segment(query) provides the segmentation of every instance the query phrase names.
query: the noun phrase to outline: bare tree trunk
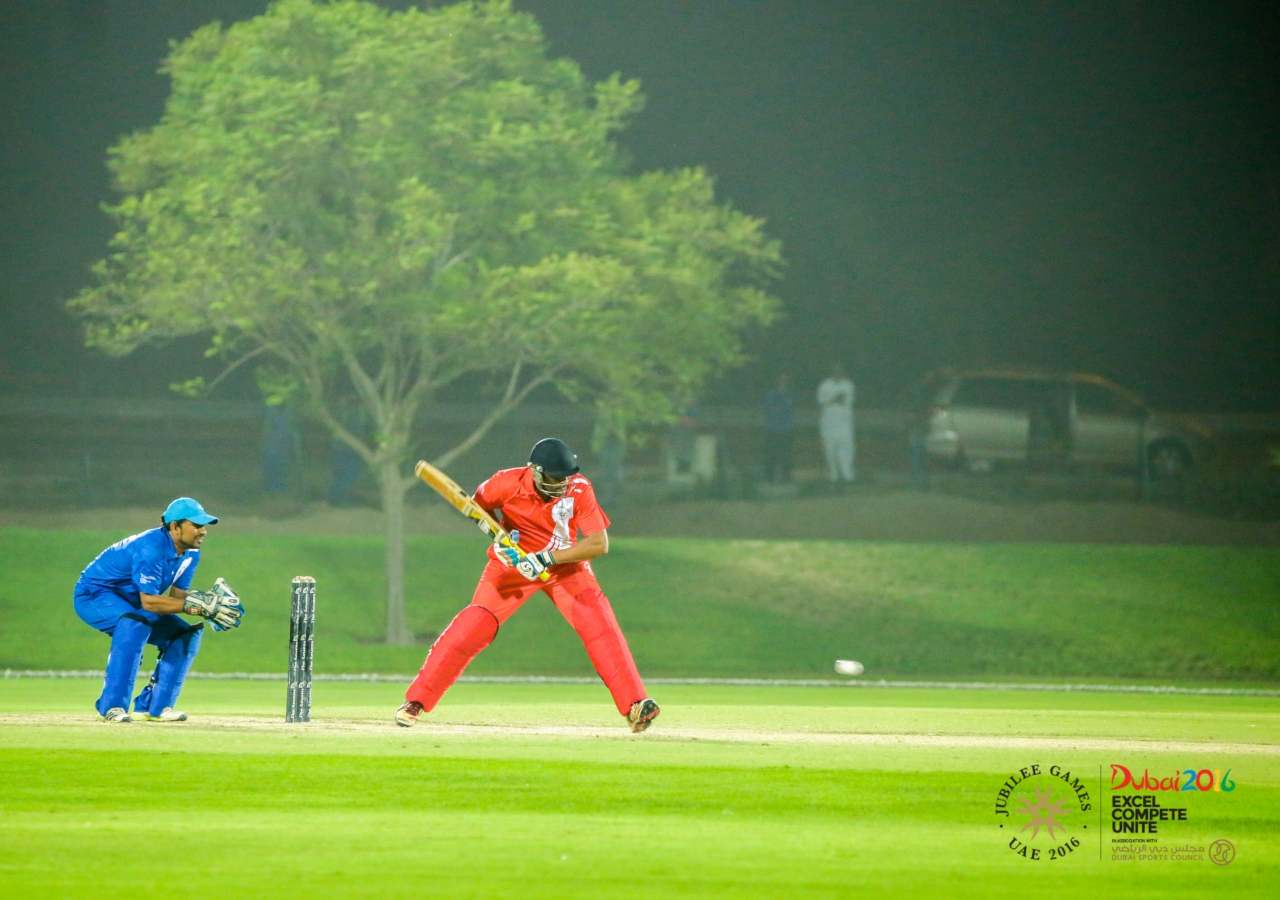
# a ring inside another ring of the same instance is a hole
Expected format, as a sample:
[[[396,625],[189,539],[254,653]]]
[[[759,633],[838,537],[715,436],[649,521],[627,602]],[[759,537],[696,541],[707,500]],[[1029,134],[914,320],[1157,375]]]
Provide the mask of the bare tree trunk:
[[[385,524],[387,598],[386,613],[386,642],[391,645],[409,645],[413,643],[414,637],[407,624],[405,608],[404,552],[404,504],[405,482],[400,472],[399,464],[394,461],[383,461],[378,469]]]

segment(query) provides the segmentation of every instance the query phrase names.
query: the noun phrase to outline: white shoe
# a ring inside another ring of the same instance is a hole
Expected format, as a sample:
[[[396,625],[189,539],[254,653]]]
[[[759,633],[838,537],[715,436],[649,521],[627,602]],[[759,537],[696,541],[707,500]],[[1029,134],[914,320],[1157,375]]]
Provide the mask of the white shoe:
[[[422,704],[416,701],[406,701],[395,713],[395,722],[402,727],[411,727],[415,725],[424,708]]]
[[[648,698],[633,703],[627,718],[633,732],[640,733],[647,729],[660,712],[658,705],[654,700]]]
[[[106,714],[101,717],[102,721],[107,722],[131,722],[132,720],[126,709],[119,707],[115,707],[108,710]]]
[[[159,715],[145,715],[145,721],[158,722],[173,722],[186,721],[187,717],[186,713],[175,710],[170,707],[165,707]]]

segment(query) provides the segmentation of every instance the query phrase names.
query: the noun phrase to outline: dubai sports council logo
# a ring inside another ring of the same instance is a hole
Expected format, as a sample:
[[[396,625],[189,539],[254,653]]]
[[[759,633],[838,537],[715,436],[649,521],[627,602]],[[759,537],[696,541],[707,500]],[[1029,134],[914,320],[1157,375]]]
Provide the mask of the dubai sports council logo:
[[[1080,837],[1070,832],[1088,830],[1087,820],[1079,814],[1093,810],[1092,799],[1084,779],[1073,775],[1069,769],[1059,765],[1032,764],[1022,768],[1008,777],[997,792],[994,809],[1002,839],[1010,852],[1032,861],[1050,861],[1063,859],[1073,854],[1081,845]]]

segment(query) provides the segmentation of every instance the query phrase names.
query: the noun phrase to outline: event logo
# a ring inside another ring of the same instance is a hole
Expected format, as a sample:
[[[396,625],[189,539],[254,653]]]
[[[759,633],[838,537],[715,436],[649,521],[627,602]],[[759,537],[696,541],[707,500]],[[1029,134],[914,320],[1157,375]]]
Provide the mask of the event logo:
[[[1109,802],[1103,804],[1110,821],[1111,860],[1122,862],[1212,862],[1217,865],[1228,865],[1235,857],[1235,846],[1228,840],[1220,839],[1206,845],[1196,838],[1196,822],[1207,804],[1212,807],[1222,800],[1214,799],[1234,793],[1237,786],[1231,777],[1232,769],[1184,768],[1163,771],[1112,764],[1110,768]]]
[[[1230,780],[1231,769],[1227,769],[1224,776],[1221,770],[1195,769],[1176,770],[1168,777],[1152,776],[1148,769],[1144,769],[1142,777],[1138,779],[1125,765],[1111,764],[1111,790],[1116,791],[1131,788],[1136,791],[1209,791],[1230,792],[1235,790],[1235,783]]]
[[[1007,778],[998,791],[994,803],[994,810],[1007,850],[1028,860],[1039,861],[1060,860],[1068,857],[1081,847],[1081,837],[1072,831],[1087,832],[1088,824],[1080,814],[1094,809],[1087,784],[1082,777],[1074,776],[1070,770],[1058,765],[1045,768],[1040,764],[1033,764],[1020,769]]]

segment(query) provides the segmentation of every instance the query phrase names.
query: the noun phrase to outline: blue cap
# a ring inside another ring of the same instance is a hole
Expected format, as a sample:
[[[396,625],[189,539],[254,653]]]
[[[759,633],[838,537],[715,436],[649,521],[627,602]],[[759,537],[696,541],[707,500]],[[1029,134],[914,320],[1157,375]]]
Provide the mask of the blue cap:
[[[219,518],[207,514],[201,504],[192,498],[184,497],[175,500],[167,507],[162,518],[163,522],[168,523],[180,520],[188,520],[197,525],[216,524]]]

